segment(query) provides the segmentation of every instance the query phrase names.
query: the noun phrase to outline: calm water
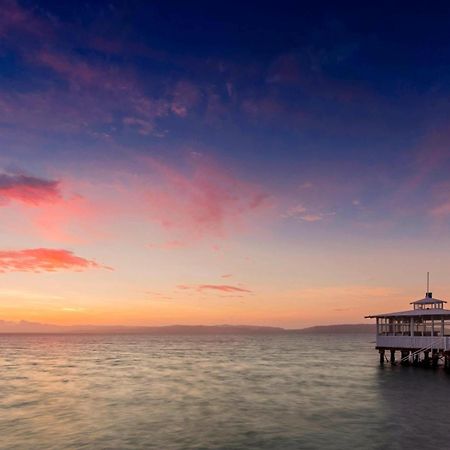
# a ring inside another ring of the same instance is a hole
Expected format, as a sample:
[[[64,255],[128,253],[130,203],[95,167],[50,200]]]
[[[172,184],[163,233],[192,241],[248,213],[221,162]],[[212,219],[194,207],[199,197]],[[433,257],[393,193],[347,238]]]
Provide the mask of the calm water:
[[[162,336],[4,336],[0,337],[0,449],[46,449],[322,449],[389,449],[450,448],[450,376],[442,370],[379,367],[372,336]]]

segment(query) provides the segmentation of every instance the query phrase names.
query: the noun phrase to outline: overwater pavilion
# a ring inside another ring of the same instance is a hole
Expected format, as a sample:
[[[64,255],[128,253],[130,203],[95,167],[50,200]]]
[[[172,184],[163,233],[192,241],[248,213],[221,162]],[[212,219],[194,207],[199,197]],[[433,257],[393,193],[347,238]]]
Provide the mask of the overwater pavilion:
[[[376,318],[376,347],[380,354],[380,363],[384,363],[386,350],[390,352],[390,363],[396,363],[395,357],[396,351],[401,352],[401,363],[420,363],[437,365],[442,358],[446,367],[450,367],[450,310],[444,309],[445,301],[433,297],[431,292],[427,292],[424,298],[411,302],[413,309],[405,311],[370,315],[365,318]]]

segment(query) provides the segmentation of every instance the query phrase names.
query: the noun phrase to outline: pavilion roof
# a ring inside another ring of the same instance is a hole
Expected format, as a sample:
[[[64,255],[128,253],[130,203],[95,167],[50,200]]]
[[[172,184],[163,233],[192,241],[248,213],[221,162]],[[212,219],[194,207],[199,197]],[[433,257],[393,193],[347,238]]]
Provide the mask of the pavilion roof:
[[[438,304],[446,303],[448,302],[438,299],[429,297],[424,297],[424,298],[409,303],[412,304],[433,304],[440,303]]]
[[[441,317],[443,316],[450,317],[450,310],[434,308],[428,309],[416,309],[404,311],[388,313],[369,315],[364,318],[376,318],[397,317],[418,317],[422,316],[427,317]]]

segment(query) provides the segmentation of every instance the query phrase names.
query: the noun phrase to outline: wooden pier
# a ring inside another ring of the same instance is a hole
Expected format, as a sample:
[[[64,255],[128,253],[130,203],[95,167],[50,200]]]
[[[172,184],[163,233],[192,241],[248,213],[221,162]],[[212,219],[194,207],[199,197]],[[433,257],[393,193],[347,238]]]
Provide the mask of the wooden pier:
[[[379,352],[380,364],[384,363],[435,367],[442,366],[450,370],[450,310],[444,309],[445,301],[433,298],[431,292],[427,292],[424,298],[410,303],[414,309],[405,311],[365,316],[367,318],[376,318],[376,348]]]

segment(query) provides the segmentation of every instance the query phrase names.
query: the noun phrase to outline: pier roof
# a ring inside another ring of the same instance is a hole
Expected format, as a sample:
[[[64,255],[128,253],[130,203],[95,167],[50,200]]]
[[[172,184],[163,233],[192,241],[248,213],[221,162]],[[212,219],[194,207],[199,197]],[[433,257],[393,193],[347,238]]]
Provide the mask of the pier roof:
[[[430,297],[427,296],[421,299],[409,303],[412,304],[430,304],[443,303],[447,303],[446,301]]]
[[[431,317],[439,317],[446,316],[450,317],[450,310],[435,308],[436,309],[416,309],[404,311],[388,313],[377,314],[365,316],[365,318],[377,318],[398,317],[418,317],[422,316]]]

